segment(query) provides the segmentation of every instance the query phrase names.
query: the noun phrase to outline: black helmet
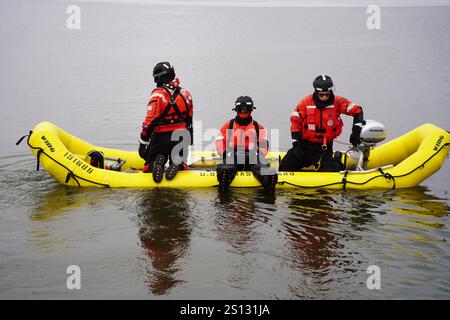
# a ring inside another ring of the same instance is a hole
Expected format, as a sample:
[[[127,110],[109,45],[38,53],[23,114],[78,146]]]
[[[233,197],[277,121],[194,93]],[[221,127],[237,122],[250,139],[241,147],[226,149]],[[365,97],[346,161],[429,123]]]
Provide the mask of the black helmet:
[[[254,109],[256,109],[254,106],[252,98],[248,96],[241,96],[237,98],[235,102],[235,108],[231,109],[234,111],[246,113],[246,112],[250,112]]]
[[[332,79],[327,75],[318,75],[313,82],[313,86],[316,91],[325,91],[334,90],[334,87]]]
[[[168,62],[161,62],[157,64],[156,64],[153,70],[153,75],[155,83],[158,85],[168,84],[170,82],[175,78],[175,72],[173,66]]]

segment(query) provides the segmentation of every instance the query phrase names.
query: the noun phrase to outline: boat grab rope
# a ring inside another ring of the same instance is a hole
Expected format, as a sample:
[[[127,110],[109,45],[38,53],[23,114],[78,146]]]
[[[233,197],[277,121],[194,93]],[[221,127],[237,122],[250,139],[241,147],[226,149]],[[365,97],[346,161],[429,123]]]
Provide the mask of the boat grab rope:
[[[346,178],[350,170],[345,170],[343,179],[340,181],[327,184],[318,185],[314,186],[306,186],[293,183],[285,181],[277,182],[281,185],[285,184],[303,188],[320,188],[327,187],[335,185],[339,185],[342,184],[344,191],[348,183],[349,184],[358,185],[363,185],[377,178],[383,177],[388,180],[392,180],[393,184],[392,189],[395,189],[396,185],[395,179],[406,176],[410,174],[419,169],[424,168],[424,165],[440,152],[443,149],[449,145],[450,143],[445,143],[433,154],[422,163],[413,169],[406,173],[399,175],[393,176],[392,174],[384,172],[381,168],[378,168],[380,175],[375,176],[363,182],[356,182],[350,181]]]
[[[91,180],[87,179],[75,174],[73,171],[63,164],[49,155],[40,147],[36,147],[31,145],[29,141],[33,133],[31,130],[30,133],[27,135],[22,136],[16,143],[16,145],[18,145],[22,142],[25,137],[29,137],[27,139],[27,143],[30,148],[36,150],[38,150],[36,155],[37,159],[37,165],[36,170],[39,171],[41,154],[43,154],[47,156],[47,157],[66,169],[68,173],[66,177],[65,182],[67,184],[71,178],[75,180],[79,187],[81,187],[81,183],[77,180],[80,179],[90,183],[106,187],[111,187],[107,184],[101,183]]]

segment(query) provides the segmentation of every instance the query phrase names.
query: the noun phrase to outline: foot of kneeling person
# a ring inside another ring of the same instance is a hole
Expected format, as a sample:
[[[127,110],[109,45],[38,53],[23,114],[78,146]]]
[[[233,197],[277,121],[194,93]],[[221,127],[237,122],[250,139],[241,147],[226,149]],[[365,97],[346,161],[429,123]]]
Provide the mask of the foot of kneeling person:
[[[166,170],[165,175],[165,176],[167,180],[171,180],[174,179],[178,172],[184,170],[184,165],[183,163],[179,164],[171,163]]]
[[[143,173],[152,173],[152,175],[154,182],[159,183],[161,182],[164,174],[164,166],[166,161],[166,157],[160,154],[156,156],[154,160],[147,162],[146,163],[143,169]]]

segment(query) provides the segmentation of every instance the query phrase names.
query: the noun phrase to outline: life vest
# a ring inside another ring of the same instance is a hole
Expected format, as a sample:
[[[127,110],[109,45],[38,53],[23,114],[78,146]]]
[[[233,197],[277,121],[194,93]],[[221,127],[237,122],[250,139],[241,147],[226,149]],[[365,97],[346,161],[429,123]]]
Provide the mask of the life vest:
[[[142,125],[141,136],[140,142],[148,145],[151,135],[155,132],[171,132],[177,130],[188,129],[192,133],[192,127],[193,105],[192,98],[188,90],[184,89],[179,86],[179,79],[175,78],[169,85],[155,88],[150,95],[146,117]]]
[[[159,108],[161,113],[151,121],[148,131],[151,132],[165,132],[180,129],[186,129],[187,118],[189,117],[189,105],[184,95],[180,92],[181,88],[177,86],[172,95],[167,87],[161,87],[153,90],[152,92],[152,96],[159,91],[163,90],[169,98],[168,100],[164,99],[159,100],[164,103],[162,103]],[[155,100],[149,102],[149,108],[151,105]]]
[[[220,155],[227,149],[232,149],[236,150],[240,147],[246,151],[253,150],[258,150],[265,154],[267,153],[268,148],[268,144],[264,127],[254,120],[252,120],[247,126],[240,126],[235,119],[231,119],[228,123],[224,125],[220,131],[220,135],[216,138],[216,147]]]
[[[336,103],[337,99],[335,99],[333,104],[319,109],[315,104],[312,95],[305,98],[303,102],[299,105],[298,110],[299,115],[302,120],[301,126],[301,138],[314,143],[326,144],[327,142],[331,142],[342,133],[343,122],[340,116],[341,113],[339,107]]]
[[[323,108],[318,108],[315,104],[312,94],[302,99],[294,111],[290,118],[291,122],[291,130],[292,138],[296,140],[303,139],[315,143],[325,144],[332,141],[341,134],[343,125],[340,115],[344,114],[355,117],[362,112],[362,107],[343,97],[339,96],[335,96],[332,104]]]
[[[260,149],[259,148],[259,126],[258,121],[252,120],[253,128],[255,131],[255,135],[251,134],[247,134],[248,131],[252,129],[249,125],[245,127],[241,128],[237,128],[234,130],[235,119],[230,119],[227,133],[228,135],[226,140],[229,148],[236,149],[240,146],[244,146],[245,150],[255,149],[256,144],[256,150]]]

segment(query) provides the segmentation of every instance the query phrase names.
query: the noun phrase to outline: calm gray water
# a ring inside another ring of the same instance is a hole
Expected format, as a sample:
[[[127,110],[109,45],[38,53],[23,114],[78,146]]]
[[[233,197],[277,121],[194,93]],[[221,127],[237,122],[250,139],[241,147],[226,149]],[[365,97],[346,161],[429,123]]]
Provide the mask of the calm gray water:
[[[450,76],[450,5],[436,6],[381,7],[381,30],[366,29],[366,7],[281,7],[266,5],[192,5],[134,4],[77,2],[81,10],[81,30],[66,29],[67,7],[71,2],[41,1],[1,1],[0,6],[0,122],[0,299],[104,298],[111,299],[426,299],[450,298],[449,198],[448,194],[449,164],[417,188],[402,190],[348,192],[320,190],[277,191],[273,198],[253,189],[235,189],[227,196],[219,196],[216,189],[161,190],[70,188],[58,184],[44,171],[35,172],[35,159],[26,145],[14,146],[17,139],[45,119],[94,144],[135,151],[149,93],[153,86],[151,71],[156,61],[171,60],[183,83],[194,96],[196,122],[201,120],[203,131],[196,131],[205,146],[214,139],[208,135],[232,116],[233,102],[238,95],[252,95],[256,104],[255,118],[267,127],[280,130],[280,148],[285,150],[290,147],[289,116],[299,99],[311,91],[312,80],[320,73],[330,74],[336,82],[337,93],[363,105],[366,117],[385,123],[390,140],[428,121],[450,130],[450,118],[448,113]],[[66,268],[77,264],[81,270],[81,290],[66,289]],[[368,266],[379,265],[381,272],[381,290],[369,290],[366,285]],[[345,119],[346,127],[340,141],[348,140],[350,119]]]

